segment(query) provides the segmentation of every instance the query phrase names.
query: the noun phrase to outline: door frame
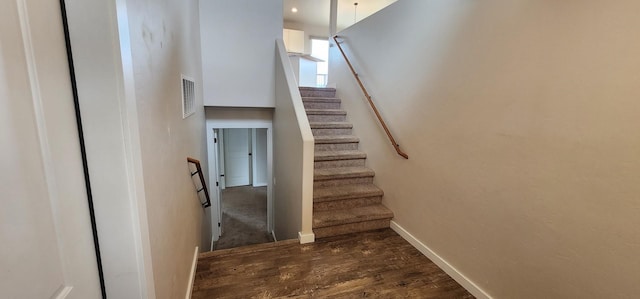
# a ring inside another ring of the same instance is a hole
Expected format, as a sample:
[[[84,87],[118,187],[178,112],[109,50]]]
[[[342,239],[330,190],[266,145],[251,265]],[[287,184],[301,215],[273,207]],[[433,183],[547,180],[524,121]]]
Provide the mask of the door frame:
[[[210,215],[211,213],[212,236],[216,233],[213,232],[217,230],[218,237],[222,235],[222,229],[221,225],[218,225],[216,230],[216,223],[222,223],[220,222],[214,222],[214,219],[222,219],[222,211],[220,208],[219,200],[221,197],[221,190],[224,190],[224,185],[225,177],[220,172],[220,163],[224,160],[223,151],[220,150],[223,144],[222,141],[223,131],[220,129],[213,129],[214,146],[212,147],[213,151],[213,156],[208,156],[209,159],[213,158],[213,171],[209,171],[210,182],[209,183],[210,187],[213,192],[211,192],[214,203],[211,208]],[[218,180],[215,185],[212,182],[214,177],[210,173],[217,173]],[[213,244],[214,240],[212,237],[210,251],[214,249]],[[213,217],[216,212],[217,218]]]
[[[258,129],[267,129],[267,231],[273,235],[274,224],[273,191],[273,128],[271,120],[249,119],[244,120],[230,119],[206,119],[206,126],[208,162],[209,184],[212,188],[216,186],[216,179],[220,178],[215,156],[214,129],[222,130],[223,129],[241,128]],[[214,228],[221,222],[221,200],[216,191],[212,193],[212,200],[211,222],[214,229],[212,229],[212,240],[217,241],[220,236],[220,230]]]
[[[252,176],[251,185],[254,187],[262,187],[267,185],[263,182],[256,182],[256,177],[258,176],[257,171],[258,173],[257,163],[258,165],[257,156],[258,158],[257,152],[258,154],[257,137],[258,133],[257,130],[261,128],[252,128],[251,131],[251,154],[252,152],[251,159],[251,178]]]

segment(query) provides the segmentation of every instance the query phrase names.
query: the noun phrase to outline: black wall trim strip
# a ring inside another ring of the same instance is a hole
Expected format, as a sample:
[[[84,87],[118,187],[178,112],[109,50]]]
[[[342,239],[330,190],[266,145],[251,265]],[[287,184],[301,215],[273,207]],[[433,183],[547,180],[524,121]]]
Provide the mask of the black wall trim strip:
[[[99,243],[96,222],[91,186],[83,130],[80,109],[78,92],[73,59],[66,8],[65,0],[60,0],[61,11],[68,63],[74,103],[79,140],[84,173],[84,177],[87,195],[90,218],[94,244],[102,297],[103,299],[107,298]]]

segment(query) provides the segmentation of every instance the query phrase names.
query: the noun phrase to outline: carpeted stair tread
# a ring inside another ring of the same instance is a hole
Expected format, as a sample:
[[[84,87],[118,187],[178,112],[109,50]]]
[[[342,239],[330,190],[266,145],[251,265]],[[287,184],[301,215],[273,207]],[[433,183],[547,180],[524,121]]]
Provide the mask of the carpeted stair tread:
[[[367,177],[371,177],[375,176],[375,172],[369,168],[363,167],[340,167],[336,168],[330,168],[314,169],[314,181],[318,181],[340,179],[354,178]]]
[[[315,102],[334,103],[341,103],[341,99],[340,98],[328,97],[302,97],[303,102]]]
[[[367,221],[383,219],[389,219],[393,218],[393,212],[381,204],[366,206],[340,210],[334,210],[314,212],[313,223],[313,228],[319,228]]]
[[[349,185],[326,187],[318,187],[313,190],[313,198],[314,202],[320,202],[338,200],[357,198],[374,197],[379,196],[383,196],[384,194],[383,190],[372,184],[358,184],[354,185]]]
[[[300,91],[312,132],[315,138],[314,153],[313,228],[316,238],[321,238],[349,233],[360,232],[389,227],[393,212],[380,203],[385,192],[373,184],[374,171],[365,167],[366,153],[358,150],[360,139],[352,134],[353,125],[347,121],[347,112],[341,108],[342,101],[336,94],[335,88],[323,88],[301,87]]]
[[[344,143],[357,143],[359,142],[359,138],[353,135],[327,135],[325,136],[314,136],[316,145],[317,144],[323,144]]]
[[[362,159],[366,159],[366,153],[358,150],[345,150],[341,151],[315,151],[314,156],[314,161],[329,161],[339,160]]]
[[[307,115],[346,115],[347,113],[346,111],[339,109],[305,109]]]
[[[301,91],[326,91],[335,92],[336,90],[336,88],[330,87],[312,87],[303,86],[299,87],[300,92]]]
[[[311,129],[350,129],[354,126],[350,123],[346,122],[310,122],[310,125]]]

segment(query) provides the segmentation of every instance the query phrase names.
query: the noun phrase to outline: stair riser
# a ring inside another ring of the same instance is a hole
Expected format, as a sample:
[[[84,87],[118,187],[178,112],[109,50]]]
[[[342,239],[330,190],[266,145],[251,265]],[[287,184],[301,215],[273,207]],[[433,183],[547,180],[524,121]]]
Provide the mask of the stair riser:
[[[382,219],[380,220],[374,220],[362,222],[348,224],[321,228],[314,228],[313,230],[316,239],[321,238],[346,234],[386,228],[390,227],[390,219]]]
[[[373,177],[358,177],[356,178],[333,179],[328,180],[316,181],[314,181],[314,188],[336,186],[352,184],[364,184],[373,183]]]
[[[349,159],[345,160],[341,160],[319,161],[315,161],[314,164],[314,168],[317,169],[326,168],[349,167],[364,167],[365,165],[365,159]]]
[[[346,122],[346,115],[338,115],[332,114],[334,115],[328,114],[323,115],[321,114],[314,114],[310,115],[307,115],[308,117],[309,122]]]
[[[357,150],[358,148],[358,143],[335,143],[331,144],[315,144],[315,151],[333,151],[352,150]]]
[[[320,129],[312,129],[312,134],[315,136],[321,136],[340,135],[351,135],[352,133],[352,129],[350,128],[331,128],[327,129],[324,128]]]
[[[304,101],[303,99],[303,105],[305,109],[340,109],[341,107],[341,103],[337,102],[324,102],[308,101]]]
[[[381,203],[381,196],[375,197],[359,198],[351,199],[347,199],[330,201],[314,202],[313,206],[313,210],[317,211],[338,210],[371,205]]]
[[[301,90],[301,96],[304,97],[335,97],[337,91],[333,90]]]

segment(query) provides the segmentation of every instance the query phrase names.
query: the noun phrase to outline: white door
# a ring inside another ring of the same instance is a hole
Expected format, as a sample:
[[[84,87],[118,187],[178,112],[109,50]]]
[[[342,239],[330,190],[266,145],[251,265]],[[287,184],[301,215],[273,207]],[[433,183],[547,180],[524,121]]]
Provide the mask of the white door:
[[[100,288],[80,152],[59,4],[58,0],[14,0],[0,2],[0,298],[101,298]]]
[[[226,187],[245,186],[250,184],[250,167],[249,144],[250,136],[249,129],[224,129],[225,170],[225,177]]]

